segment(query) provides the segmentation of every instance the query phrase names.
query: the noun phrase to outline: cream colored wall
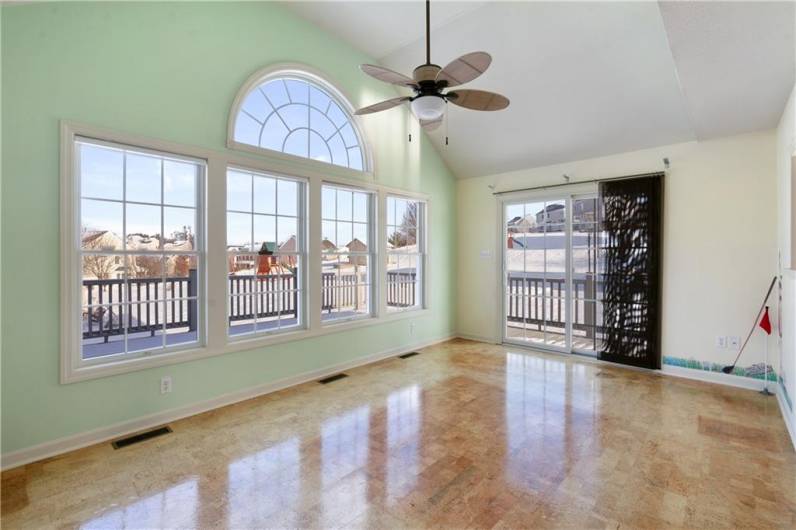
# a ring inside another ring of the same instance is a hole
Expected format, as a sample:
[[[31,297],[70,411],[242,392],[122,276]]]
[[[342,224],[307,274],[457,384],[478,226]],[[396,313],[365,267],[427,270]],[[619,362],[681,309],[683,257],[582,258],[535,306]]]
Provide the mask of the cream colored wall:
[[[459,279],[458,330],[464,336],[492,341],[500,341],[500,295],[496,272],[500,267],[500,253],[497,243],[497,203],[489,186],[498,191],[563,182],[562,174],[570,175],[572,182],[663,170],[662,157],[669,157],[672,164],[665,181],[663,304],[663,355],[719,363],[730,363],[736,352],[715,348],[715,336],[746,335],[771,278],[775,275],[777,260],[776,208],[777,180],[775,131],[768,131],[703,142],[692,142],[492,176],[458,181],[457,185]],[[763,360],[763,337],[756,333],[740,365],[748,366]],[[481,250],[492,251],[486,257]]]

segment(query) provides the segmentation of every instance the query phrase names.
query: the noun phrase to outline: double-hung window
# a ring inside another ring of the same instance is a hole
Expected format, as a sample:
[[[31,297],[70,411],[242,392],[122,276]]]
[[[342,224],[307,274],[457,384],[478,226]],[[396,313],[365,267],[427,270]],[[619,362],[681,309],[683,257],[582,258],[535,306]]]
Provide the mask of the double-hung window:
[[[302,180],[239,169],[228,169],[227,174],[227,251],[228,333],[231,337],[280,332],[305,327],[304,307],[306,250],[305,245],[305,225],[306,185]]]
[[[426,259],[425,228],[426,206],[424,202],[396,196],[388,195],[386,201],[386,237],[387,261],[386,304],[390,312],[421,308],[424,306],[424,268]]]
[[[79,230],[72,229],[74,276],[69,302],[72,311],[71,324],[80,328],[71,335],[80,341],[78,364],[98,364],[202,345],[204,341],[204,277],[205,259],[203,219],[203,186],[206,170],[204,161],[128,146],[75,137],[73,148],[72,189],[77,196],[73,205]]]
[[[373,231],[375,208],[374,193],[362,189],[326,184],[322,186],[321,222],[322,238],[321,243],[322,276],[321,307],[323,321],[364,318],[374,315],[374,285],[372,273],[375,262],[375,239]]]

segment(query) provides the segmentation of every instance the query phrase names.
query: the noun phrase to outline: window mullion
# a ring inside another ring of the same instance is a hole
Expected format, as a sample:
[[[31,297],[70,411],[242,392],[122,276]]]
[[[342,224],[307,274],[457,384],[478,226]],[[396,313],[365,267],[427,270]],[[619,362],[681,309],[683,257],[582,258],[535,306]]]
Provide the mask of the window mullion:
[[[226,248],[226,165],[223,159],[213,157],[208,160],[205,189],[206,219],[213,219],[213,222],[205,222],[207,247],[205,251],[207,295],[206,314],[208,347],[212,349],[221,349],[226,341],[228,305],[228,271],[227,261],[230,254]],[[207,249],[224,249],[224,252],[207,252]]]
[[[375,238],[377,257],[377,265],[375,269],[377,273],[378,280],[372,283],[377,285],[378,292],[376,296],[378,297],[378,316],[387,315],[387,302],[388,290],[387,275],[389,255],[387,251],[387,194],[381,189],[376,195],[377,202],[376,215],[377,219],[376,223],[375,232],[381,231],[383,236]]]
[[[127,151],[124,150],[122,160],[123,161],[122,184],[122,232],[121,236],[122,240],[122,249],[123,253],[122,257],[123,275],[123,291],[126,291],[129,280],[129,276],[127,250],[127,205],[126,201],[127,197]],[[124,327],[124,349],[125,355],[129,350],[129,341],[128,326]],[[87,316],[90,320],[91,315]]]
[[[323,269],[322,262],[323,258],[322,251],[322,209],[321,205],[322,197],[322,183],[316,179],[312,179],[309,183],[309,205],[318,205],[314,207],[307,208],[308,215],[304,217],[308,219],[309,224],[308,231],[309,236],[307,245],[308,261],[306,268],[306,275],[308,322],[310,330],[320,329],[321,325],[322,299],[322,273]],[[336,216],[336,203],[335,205],[335,218]]]

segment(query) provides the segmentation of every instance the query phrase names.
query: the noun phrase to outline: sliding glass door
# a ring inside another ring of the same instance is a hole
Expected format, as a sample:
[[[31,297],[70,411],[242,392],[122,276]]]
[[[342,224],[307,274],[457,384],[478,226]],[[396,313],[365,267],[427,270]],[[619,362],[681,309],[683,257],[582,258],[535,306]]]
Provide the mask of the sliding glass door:
[[[503,322],[503,338],[505,342],[533,346],[560,351],[594,354],[599,348],[601,315],[600,248],[601,237],[596,193],[584,195],[542,195],[503,202],[503,297],[504,301]]]

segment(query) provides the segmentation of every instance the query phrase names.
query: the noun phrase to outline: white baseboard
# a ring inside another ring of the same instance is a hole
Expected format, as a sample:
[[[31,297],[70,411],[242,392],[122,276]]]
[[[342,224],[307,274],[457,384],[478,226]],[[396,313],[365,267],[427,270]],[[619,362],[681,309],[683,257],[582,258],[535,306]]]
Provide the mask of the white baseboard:
[[[462,333],[458,333],[455,337],[462,339],[492,344],[500,344],[501,341],[492,337],[487,337],[483,336],[466,334]]]
[[[669,365],[663,365],[662,369],[654,372],[666,375],[719,384],[741,388],[761,391],[763,387],[763,380],[703,370],[692,369]],[[501,344],[491,338],[459,333],[457,337],[463,339],[492,344]],[[571,354],[543,350],[529,346],[515,346],[518,348],[527,349],[531,351],[537,351],[541,353],[549,353],[558,354],[566,356]],[[579,356],[576,358],[589,362],[605,362],[599,360]],[[769,381],[769,389],[772,390],[774,386],[778,386],[775,382]],[[614,366],[625,367],[627,366],[614,363],[607,363]]]
[[[789,434],[794,450],[796,450],[796,429],[793,423],[793,418],[784,396],[781,386],[777,383],[776,388],[776,395],[780,410],[782,416]]]
[[[729,374],[708,371],[668,365],[663,365],[661,372],[666,375],[719,384],[741,388],[762,391],[764,383],[763,380]],[[769,390],[772,390],[774,386],[777,386],[775,382],[769,381]]]
[[[409,345],[390,349],[384,351],[288,377],[275,381],[229,393],[193,404],[162,411],[130,420],[72,435],[3,454],[0,468],[5,470],[120,437],[225,406],[315,380],[346,370],[372,363],[446,341],[457,336],[453,334]]]
[[[659,373],[666,376],[672,376],[752,390],[761,391],[764,384],[763,380],[727,374],[668,365],[664,365]],[[794,448],[796,451],[796,426],[793,422],[793,418],[782,393],[780,385],[775,382],[769,381],[769,390],[775,389],[776,398],[784,421]],[[458,338],[493,344],[493,339],[463,334],[459,333]],[[597,360],[586,359],[587,362],[602,362]]]

